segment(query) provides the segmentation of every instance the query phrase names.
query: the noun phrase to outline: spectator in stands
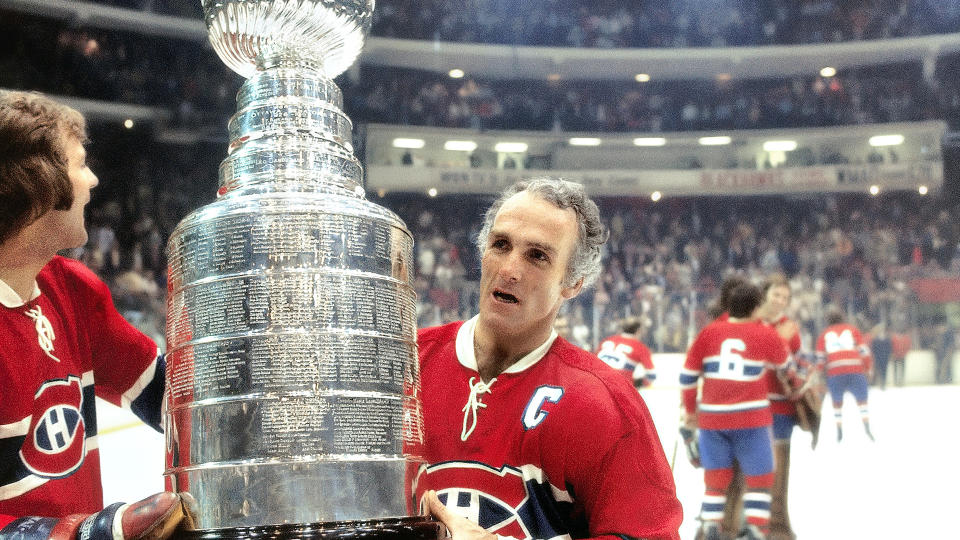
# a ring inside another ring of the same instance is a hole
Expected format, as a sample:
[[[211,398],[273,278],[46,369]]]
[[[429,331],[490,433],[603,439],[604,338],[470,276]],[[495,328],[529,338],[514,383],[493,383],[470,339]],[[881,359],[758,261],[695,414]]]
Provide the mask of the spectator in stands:
[[[891,343],[891,355],[893,367],[893,378],[895,386],[903,386],[905,382],[905,359],[912,346],[912,340],[909,334],[901,329],[892,333],[890,337]]]
[[[887,370],[892,350],[892,343],[885,324],[881,322],[874,327],[872,339],[870,345],[874,360],[874,376],[872,382],[873,386],[878,386],[882,390],[886,390]]]

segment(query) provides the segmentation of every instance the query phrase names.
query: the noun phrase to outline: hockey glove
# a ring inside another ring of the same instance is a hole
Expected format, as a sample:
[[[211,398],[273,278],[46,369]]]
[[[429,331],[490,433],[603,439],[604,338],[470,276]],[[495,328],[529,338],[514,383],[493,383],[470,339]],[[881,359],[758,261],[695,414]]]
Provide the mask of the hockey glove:
[[[170,537],[180,523],[188,519],[181,496],[168,492],[163,492],[151,496],[132,504],[115,503],[92,515],[74,514],[62,518],[26,517],[15,519],[0,530],[0,540],[164,540]]]
[[[696,468],[701,468],[701,464],[699,447],[697,433],[696,431],[685,426],[680,426],[680,433],[684,443],[689,461]]]

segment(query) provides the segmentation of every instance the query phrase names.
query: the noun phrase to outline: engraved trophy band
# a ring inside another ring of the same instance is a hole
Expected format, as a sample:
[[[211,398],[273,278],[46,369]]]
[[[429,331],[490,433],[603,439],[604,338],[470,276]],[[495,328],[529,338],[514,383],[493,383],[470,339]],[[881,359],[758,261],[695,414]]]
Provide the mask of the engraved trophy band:
[[[187,494],[196,502],[191,511],[197,531],[242,531],[264,526],[278,527],[334,522],[361,522],[350,531],[369,530],[382,537],[385,524],[406,524],[409,538],[436,538],[437,523],[407,516],[416,511],[406,481],[421,463],[422,421],[416,342],[416,308],[412,281],[413,241],[404,223],[392,212],[363,199],[363,169],[352,152],[350,121],[342,111],[342,95],[332,79],[355,61],[370,23],[373,0],[202,0],[213,48],[229,67],[247,78],[238,94],[238,112],[229,120],[229,153],[220,165],[218,199],[186,216],[173,233],[168,244],[167,387],[165,398],[166,476],[175,491]],[[299,536],[328,536],[322,526],[299,527]],[[207,537],[245,537],[227,532]]]

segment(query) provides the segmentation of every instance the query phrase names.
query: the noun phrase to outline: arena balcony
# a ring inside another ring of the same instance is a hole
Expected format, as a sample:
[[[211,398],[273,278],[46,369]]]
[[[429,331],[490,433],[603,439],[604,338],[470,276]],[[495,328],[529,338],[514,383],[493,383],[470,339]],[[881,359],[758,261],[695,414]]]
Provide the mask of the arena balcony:
[[[357,142],[368,167],[368,184],[371,190],[450,191],[495,190],[523,171],[548,170],[577,178],[608,194],[793,192],[862,190],[874,185],[881,190],[918,189],[937,190],[942,183],[941,139],[949,126],[942,121],[881,123],[811,130],[748,130],[739,125],[712,129],[710,122],[650,129],[577,130],[561,122],[562,134],[548,128],[540,132],[519,130],[495,131],[482,125],[472,130],[432,128],[430,118],[420,127],[373,123],[349,110],[353,89],[363,89],[371,72],[393,72],[395,81],[415,72],[432,74],[436,81],[425,80],[423,88],[454,76],[475,77],[521,91],[527,86],[534,94],[551,87],[581,91],[602,86],[610,94],[634,86],[641,93],[658,84],[660,93],[688,93],[694,101],[703,88],[721,93],[742,83],[741,93],[754,91],[754,81],[776,81],[789,92],[793,81],[833,84],[839,72],[873,70],[872,78],[882,77],[888,66],[909,66],[891,78],[901,77],[893,92],[913,81],[945,94],[939,100],[957,102],[951,71],[960,50],[960,33],[917,37],[794,46],[616,49],[491,45],[370,37],[358,66],[343,76],[349,112],[357,125]],[[226,73],[207,44],[203,21],[93,3],[58,0],[5,0],[1,8],[30,14],[78,27],[103,29],[175,41],[190,49],[183,55]],[[125,102],[73,101],[74,105],[96,119],[152,121],[154,138],[167,143],[225,142],[223,126],[230,108],[229,97],[216,104],[193,105],[193,115],[179,120],[181,112],[163,104],[142,110]],[[397,148],[395,139],[422,141],[422,148]],[[897,145],[869,144],[874,136],[892,136]],[[497,151],[497,142],[523,143],[507,151]],[[706,145],[702,140],[722,141],[726,144]],[[201,86],[196,91],[202,98],[209,90]],[[404,159],[422,167],[405,167]],[[197,109],[208,116],[197,121]]]

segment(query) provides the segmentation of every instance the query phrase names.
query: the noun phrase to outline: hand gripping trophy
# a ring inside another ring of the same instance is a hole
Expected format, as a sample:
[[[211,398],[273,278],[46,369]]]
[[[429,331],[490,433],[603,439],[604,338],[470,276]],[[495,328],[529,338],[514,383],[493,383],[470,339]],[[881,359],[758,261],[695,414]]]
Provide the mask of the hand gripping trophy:
[[[169,239],[166,424],[166,477],[173,489],[196,499],[191,515],[196,528],[182,536],[212,540],[257,537],[434,539],[439,533],[438,523],[418,516],[407,485],[408,472],[419,467],[423,437],[416,341],[415,295],[411,286],[412,237],[401,220],[390,211],[364,200],[361,165],[352,153],[350,120],[342,112],[342,94],[332,80],[356,59],[369,26],[374,0],[201,0],[211,41],[222,61],[248,79],[238,93],[238,111],[229,121],[230,148],[219,169],[218,200],[187,215]]]

